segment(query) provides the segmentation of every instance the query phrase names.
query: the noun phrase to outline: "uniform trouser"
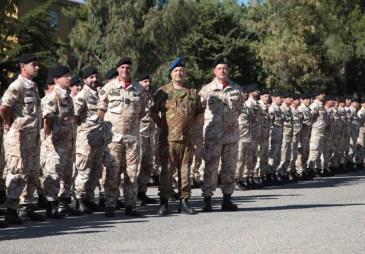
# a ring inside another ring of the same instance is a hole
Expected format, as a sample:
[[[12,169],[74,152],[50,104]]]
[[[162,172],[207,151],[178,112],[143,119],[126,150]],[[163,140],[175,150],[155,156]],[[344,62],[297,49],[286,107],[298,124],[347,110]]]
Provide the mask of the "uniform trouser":
[[[246,167],[244,167],[243,176],[244,178],[253,177],[257,177],[259,176],[258,172],[260,171],[256,170],[257,157],[258,151],[258,144],[255,142],[253,141],[248,144],[246,152],[247,154]]]
[[[282,137],[282,128],[274,128],[271,130],[270,139],[270,143],[269,152],[270,156],[269,160],[269,164],[271,167],[273,172],[277,172],[278,174],[278,167],[280,163],[281,155],[281,151]]]
[[[346,127],[345,134],[345,142],[344,146],[345,152],[345,158],[346,162],[352,160],[350,154],[349,156],[350,152],[350,146],[351,132],[351,128],[348,124]]]
[[[161,167],[160,158],[160,150],[159,152],[160,145],[159,138],[160,134],[160,130],[157,126],[154,130],[153,141],[153,155],[154,153],[152,175],[158,176],[159,174],[160,176],[160,165]]]
[[[281,154],[280,156],[281,160],[277,170],[278,173],[284,173],[284,174],[288,171],[290,163],[291,158],[292,140],[292,134],[283,134],[283,138],[281,148]]]
[[[39,175],[39,156],[38,133],[34,131],[29,132],[25,131],[18,131],[10,130],[7,134],[5,139],[6,165],[6,180],[7,202],[7,208],[17,209],[20,204],[27,204],[31,203],[34,192],[36,188],[36,181]]]
[[[272,172],[271,171],[268,165],[269,155],[269,137],[266,137],[262,136],[258,149],[258,154],[256,166],[255,171],[257,171],[259,176],[262,177],[266,174],[270,174]]]
[[[321,168],[321,157],[323,153],[323,149],[325,140],[324,132],[322,131],[318,131],[313,129],[311,134],[310,141],[310,148],[308,162],[308,168],[312,170]]]
[[[221,172],[220,172],[222,183],[222,190],[223,194],[232,194],[234,190],[235,186],[235,173],[237,165],[238,144],[236,141],[235,143],[221,144],[219,140],[205,140],[203,147],[203,158],[205,162],[205,166],[203,182],[202,191],[203,191],[202,195],[205,197],[211,197],[216,189],[217,185],[218,175],[218,167],[221,160]]]
[[[140,172],[137,179],[138,183],[138,191],[141,192],[146,193],[147,191],[147,186],[149,182],[153,168],[153,150],[151,137],[140,137],[141,155],[140,168]]]
[[[297,145],[301,147],[298,148],[298,153],[297,157],[296,164],[297,173],[300,174],[304,171],[306,171],[309,154],[310,134],[311,136],[310,128],[302,128],[302,130],[300,136],[300,144]]]
[[[202,160],[203,142],[202,140],[195,140],[194,151],[192,165],[191,164],[192,172],[192,178],[202,178],[204,173],[203,170]]]
[[[168,199],[172,196],[173,190],[172,181],[173,183],[173,175],[176,169],[178,177],[178,190],[180,199],[186,199],[190,198],[191,194],[190,177],[190,168],[192,155],[193,151],[193,147],[191,143],[187,142],[168,142],[167,146],[163,147],[161,156],[164,157],[168,156],[168,164],[165,163],[161,164],[162,168],[161,167],[159,194],[161,198]],[[166,160],[161,158],[161,162]]]
[[[342,164],[345,164],[346,158],[346,136],[344,135],[340,135],[338,138],[338,140],[335,145],[336,150],[335,148],[333,159],[332,157],[331,164],[335,167],[339,167],[341,163]],[[335,142],[337,139],[336,137]]]
[[[358,135],[359,129],[357,128],[353,128],[351,133],[350,137],[349,154],[348,152],[349,160],[350,162],[355,163],[356,149]]]
[[[63,198],[69,198],[71,195],[72,178],[73,168],[73,158],[72,139],[69,140],[55,141],[53,143],[50,135],[45,141],[47,159],[46,160],[45,166],[43,169],[42,183],[43,193],[48,201],[56,201],[58,197]]]
[[[75,193],[77,199],[84,199],[90,201],[94,200],[94,192],[101,174],[102,162],[104,149],[104,145],[95,145],[91,146],[86,144],[82,147],[79,146],[77,147],[75,164],[77,173],[75,180]]]
[[[249,159],[250,155],[248,151],[251,142],[247,142],[245,141],[239,140],[238,145],[237,168],[236,166],[235,180],[241,181],[243,178],[244,177],[249,177],[247,168],[247,163]],[[245,171],[246,175],[244,173]]]
[[[333,137],[332,135],[330,139],[330,137],[326,137],[325,140],[323,148],[323,156],[322,164],[321,168],[326,171],[328,171],[329,170],[331,158],[333,157],[334,147]]]
[[[0,191],[6,191],[5,181],[6,175],[4,174],[5,162],[5,154],[4,147],[3,143],[1,143],[0,148]]]
[[[111,142],[106,148],[104,154],[104,162],[106,170],[106,177],[104,186],[105,192],[105,207],[116,207],[116,201],[119,195],[120,179],[121,173],[124,173],[123,194],[126,206],[130,206],[135,207],[137,198],[138,186],[137,180],[139,172],[138,171],[138,167],[140,159],[139,143],[135,140],[124,140],[121,142]]]
[[[360,143],[362,144],[358,143],[357,145],[356,152],[355,161],[357,165],[361,165],[364,166],[365,152],[365,142]]]

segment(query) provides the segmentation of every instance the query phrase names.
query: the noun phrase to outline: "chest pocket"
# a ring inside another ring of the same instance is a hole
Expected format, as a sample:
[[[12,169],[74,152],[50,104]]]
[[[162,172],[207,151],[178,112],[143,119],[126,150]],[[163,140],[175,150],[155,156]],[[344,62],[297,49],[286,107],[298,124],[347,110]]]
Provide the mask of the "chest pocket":
[[[59,114],[61,118],[67,117],[67,116],[72,114],[72,110],[67,100],[65,99],[61,99],[60,103],[59,104]]]
[[[113,113],[120,114],[123,112],[123,98],[120,96],[111,96],[109,99],[108,110]]]
[[[139,114],[141,110],[141,106],[142,101],[140,96],[137,94],[132,94],[130,97],[126,97],[124,101],[126,107],[128,107],[131,113],[134,114]]]
[[[24,98],[24,101],[23,114],[27,115],[31,115],[31,114],[35,113],[37,105],[37,101],[36,97],[29,97],[28,96]]]

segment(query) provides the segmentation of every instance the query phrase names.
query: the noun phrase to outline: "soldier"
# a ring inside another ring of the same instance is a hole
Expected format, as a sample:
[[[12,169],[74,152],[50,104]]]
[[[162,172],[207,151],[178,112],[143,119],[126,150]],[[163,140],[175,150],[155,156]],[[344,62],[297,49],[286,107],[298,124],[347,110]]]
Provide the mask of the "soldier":
[[[245,89],[248,93],[248,98],[245,104],[248,109],[250,114],[251,126],[251,141],[246,152],[249,154],[246,166],[247,172],[248,173],[244,173],[244,177],[249,177],[251,185],[255,188],[260,188],[263,186],[262,181],[260,177],[260,170],[256,167],[258,151],[258,146],[260,142],[261,138],[261,108],[259,105],[258,101],[260,94],[259,86],[254,83],[246,87]]]
[[[82,77],[84,85],[83,88],[73,99],[75,115],[75,121],[78,126],[77,130],[76,149],[76,158],[75,163],[77,174],[75,181],[75,193],[77,201],[77,207],[80,212],[89,214],[94,211],[98,211],[99,207],[94,202],[94,192],[101,174],[102,162],[104,147],[104,130],[103,125],[98,116],[97,111],[97,106],[98,96],[97,92],[98,80],[98,72],[96,68],[92,66],[84,69],[82,73]]]
[[[4,137],[3,128],[4,126],[2,118],[0,118],[0,204],[4,204],[2,203],[6,202],[6,190],[4,174],[5,162],[5,158],[4,141]]]
[[[141,85],[145,98],[146,102],[145,107],[145,114],[141,120],[140,127],[140,137],[141,153],[140,172],[138,178],[138,193],[137,197],[142,201],[142,205],[149,204],[154,204],[158,202],[151,198],[146,195],[147,191],[147,186],[149,182],[151,175],[153,167],[153,135],[155,124],[151,116],[151,112],[150,111],[153,104],[152,92],[151,87],[151,82],[149,74],[145,73],[140,76],[139,80],[139,84]]]
[[[359,132],[359,122],[357,114],[359,104],[357,100],[352,100],[352,101],[349,108],[350,116],[350,143],[349,151],[348,156],[349,162],[351,166],[350,167],[356,171],[355,162],[356,148],[357,140]]]
[[[261,178],[266,182],[270,182],[273,178],[273,173],[270,169],[268,165],[269,155],[269,149],[270,127],[270,122],[271,124],[269,112],[270,100],[271,100],[269,90],[262,89],[260,93],[259,105],[261,109],[261,127],[260,131],[261,131],[259,143],[258,154],[258,158],[256,168],[259,170]]]
[[[300,133],[298,148],[298,154],[296,164],[296,169],[298,173],[298,177],[303,180],[310,180],[311,176],[307,170],[307,164],[309,153],[309,142],[311,134],[312,118],[311,110],[309,107],[311,103],[311,96],[308,92],[302,95],[300,105],[297,110],[300,112],[302,120],[302,127]]]
[[[352,161],[352,157],[350,156],[351,146],[350,148],[350,143],[352,128],[352,120],[350,106],[351,106],[352,98],[350,95],[345,95],[345,107],[344,107],[346,114],[347,121],[346,128],[345,147],[345,154],[346,166],[346,170],[347,172],[351,171],[353,166]]]
[[[124,215],[136,217],[140,217],[143,215],[136,210],[136,206],[138,187],[137,179],[138,175],[138,169],[140,158],[140,149],[139,138],[140,120],[144,114],[145,101],[142,89],[138,82],[132,82],[132,60],[128,57],[120,60],[117,65],[118,77],[108,82],[99,92],[99,100],[97,105],[99,118],[104,121],[106,130],[105,131],[107,147],[104,152],[104,164],[106,169],[105,192],[105,217],[115,217],[116,202],[119,195],[120,175],[124,173],[123,193],[126,207]]]
[[[348,145],[348,133],[347,129],[348,123],[347,125],[348,120],[346,106],[345,98],[343,97],[339,97],[338,100],[338,108],[337,110],[340,123],[341,127],[341,132],[338,139],[339,139],[339,145],[337,149],[336,150],[336,155],[339,165],[339,172],[344,172],[346,168],[346,157]]]
[[[201,89],[200,94],[203,107],[205,107],[204,118],[203,138],[204,142],[203,147],[203,157],[205,164],[204,176],[202,189],[203,193],[204,201],[203,211],[212,212],[211,198],[216,188],[218,180],[218,167],[221,160],[221,172],[223,199],[222,206],[222,210],[227,211],[237,211],[237,206],[231,202],[231,196],[235,187],[235,175],[239,134],[238,118],[243,100],[240,86],[229,80],[229,67],[228,60],[221,56],[216,58],[213,65],[213,70],[215,77],[212,81]]]
[[[270,144],[269,150],[270,156],[269,160],[269,164],[272,169],[272,172],[275,172],[275,181],[279,183],[282,179],[281,180],[281,175],[278,167],[280,163],[281,153],[281,148],[283,135],[283,131],[284,115],[280,108],[283,101],[283,97],[282,93],[278,92],[272,92],[272,103],[269,109],[269,114],[271,122],[270,135],[269,145]]]
[[[323,149],[325,138],[325,132],[327,116],[324,107],[323,102],[325,97],[325,93],[321,90],[317,90],[312,93],[315,98],[314,102],[310,106],[312,114],[312,128],[310,140],[310,148],[308,162],[308,167],[311,172],[316,174],[320,174],[321,162],[321,157],[323,154]]]
[[[69,94],[68,89],[70,85],[71,77],[70,70],[65,66],[58,66],[51,71],[51,75],[55,83],[54,90],[47,96],[47,102],[42,109],[42,113],[44,121],[44,126],[46,154],[46,162],[43,171],[43,180],[42,184],[44,193],[48,201],[48,206],[46,210],[46,216],[49,218],[60,219],[66,215],[77,216],[81,214],[69,206],[71,195],[72,176],[73,164],[73,150],[74,128],[74,109],[72,99]]]
[[[292,146],[293,134],[293,117],[292,112],[290,106],[293,100],[293,97],[291,93],[288,92],[283,95],[284,100],[280,108],[283,113],[284,117],[283,128],[283,137],[281,147],[281,161],[278,167],[278,172],[283,176],[281,177],[288,178],[291,182],[294,178],[291,172],[289,166],[290,164],[292,151],[291,150]]]
[[[334,148],[334,140],[336,139],[335,132],[335,120],[334,111],[333,109],[335,101],[335,97],[331,95],[327,95],[325,99],[325,107],[327,119],[326,124],[325,132],[325,136],[323,150],[323,157],[322,161],[323,161],[321,170],[320,175],[323,176],[331,176],[333,175],[331,170],[330,169],[330,162],[333,156]]]
[[[81,81],[80,77],[76,75],[71,78],[69,90],[70,90],[70,96],[73,98],[81,91],[82,87]]]
[[[302,174],[302,172],[300,168],[296,169],[296,163],[298,155],[298,148],[300,140],[300,136],[302,128],[303,116],[299,110],[298,108],[300,104],[300,99],[298,95],[293,95],[293,99],[291,104],[290,106],[292,114],[293,120],[293,133],[291,147],[291,155],[289,169],[289,180],[295,180],[298,176]]]
[[[357,114],[359,122],[359,134],[357,140],[356,155],[355,160],[356,158],[356,168],[362,170],[364,169],[365,149],[365,100],[363,97],[360,101],[361,105],[361,107]]]
[[[172,82],[160,88],[156,93],[154,97],[154,105],[151,110],[152,116],[156,123],[160,128],[160,144],[162,145],[161,156],[161,164],[162,168],[160,178],[160,196],[161,204],[158,215],[168,215],[168,199],[173,195],[172,182],[172,177],[175,170],[177,170],[178,178],[178,188],[180,199],[179,211],[189,214],[194,214],[197,212],[189,205],[188,200],[191,196],[190,175],[190,167],[193,150],[193,142],[194,132],[193,124],[198,114],[202,113],[202,109],[199,97],[196,89],[190,89],[186,88],[185,81],[186,76],[185,69],[185,62],[179,57],[169,65],[169,70]],[[166,157],[168,157],[169,167],[166,163]]]
[[[195,188],[201,187],[204,174],[204,164],[202,160],[203,144],[203,132],[204,120],[204,116],[205,115],[201,114],[196,118],[196,120],[194,124],[194,150],[193,161],[191,166],[192,170],[192,175],[191,177],[193,181],[193,187],[197,187]]]
[[[20,215],[25,215],[34,221],[43,221],[45,218],[39,214],[35,213],[30,206],[31,200],[36,187],[36,182],[39,175],[39,149],[40,111],[40,99],[38,93],[37,84],[32,81],[38,74],[39,68],[37,57],[31,54],[26,54],[19,57],[20,72],[19,76],[13,81],[3,95],[0,110],[1,116],[4,122],[5,138],[6,165],[7,171],[6,182],[7,198],[5,220],[8,224],[22,224],[22,220],[18,216],[17,210],[21,204],[21,211]]]
[[[333,146],[337,149],[333,149],[331,158],[330,159],[330,168],[332,173],[334,174],[338,171],[340,166],[339,155],[341,144],[341,136],[343,125],[342,120],[339,113],[339,98],[335,96],[334,102],[334,106],[332,107],[333,123],[333,131],[334,135]]]

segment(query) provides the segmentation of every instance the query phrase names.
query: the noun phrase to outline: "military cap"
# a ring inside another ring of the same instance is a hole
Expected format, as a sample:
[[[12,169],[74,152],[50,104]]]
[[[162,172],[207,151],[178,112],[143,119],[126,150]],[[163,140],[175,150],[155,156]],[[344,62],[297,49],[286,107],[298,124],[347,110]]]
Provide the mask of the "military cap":
[[[271,96],[274,97],[283,97],[283,93],[280,91],[275,91],[271,93]]]
[[[60,65],[61,66],[58,66],[51,70],[51,77],[54,78],[58,78],[64,76],[66,74],[70,74],[70,71],[68,67]]]
[[[361,97],[360,100],[359,104],[360,103],[362,104],[365,103],[365,97]]]
[[[97,69],[93,66],[90,66],[86,68],[82,71],[82,78],[85,79],[90,76],[94,74],[97,74],[98,73]]]
[[[224,56],[222,55],[220,55],[216,57],[213,63],[213,68],[214,68],[219,64],[229,64],[229,63],[228,59]]]
[[[73,76],[70,82],[70,86],[75,86],[73,85],[81,84],[81,80],[79,76],[75,75],[76,76]]]
[[[345,103],[345,97],[343,96],[338,96],[337,98],[338,102],[342,102]]]
[[[260,90],[260,93],[261,95],[270,94],[270,91],[268,89],[264,88]]]
[[[316,88],[318,89],[316,89],[312,92],[312,96],[315,97],[321,94],[325,94],[325,91],[322,89]]]
[[[345,94],[344,97],[344,99],[352,99],[352,96],[348,94]]]
[[[297,94],[293,94],[292,98],[294,99],[292,100],[299,100],[300,98],[301,97]]]
[[[18,62],[20,63],[27,64],[31,62],[38,61],[38,59],[35,55],[31,54],[23,54],[19,57]]]
[[[293,93],[288,91],[284,92],[282,94],[283,99],[284,98],[293,98]]]
[[[336,99],[337,98],[333,95],[329,94],[325,96],[325,100],[327,101],[331,101]]]
[[[312,94],[309,92],[307,92],[301,95],[301,99],[308,99],[312,98]]]
[[[249,84],[248,86],[246,86],[245,90],[249,93],[251,92],[258,91],[260,90],[258,84],[254,83]]]
[[[144,73],[140,75],[138,81],[142,81],[146,79],[149,79],[150,77],[148,73]]]
[[[50,85],[54,85],[55,84],[53,78],[52,77],[48,77],[46,80],[46,84],[47,86]]]
[[[118,77],[118,72],[116,68],[112,68],[108,70],[105,75],[105,78],[109,80],[115,78],[117,75]]]
[[[185,67],[185,63],[183,59],[179,57],[172,62],[170,64],[168,68],[169,72],[173,72],[171,71],[177,67]]]
[[[124,57],[122,58],[118,61],[117,66],[118,67],[125,64],[132,65],[132,59],[129,57]]]

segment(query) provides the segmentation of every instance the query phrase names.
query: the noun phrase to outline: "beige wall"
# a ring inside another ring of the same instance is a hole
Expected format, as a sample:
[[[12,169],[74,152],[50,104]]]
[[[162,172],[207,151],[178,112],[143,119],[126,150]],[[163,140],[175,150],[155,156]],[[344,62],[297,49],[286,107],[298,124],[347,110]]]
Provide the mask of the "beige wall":
[[[68,35],[72,28],[73,24],[71,20],[65,17],[62,13],[61,9],[65,7],[76,5],[79,5],[76,3],[74,3],[70,1],[62,0],[57,0],[51,7],[49,11],[52,17],[55,17],[55,21],[56,19],[58,24],[59,25],[55,26],[56,33],[55,34],[56,37],[62,39],[66,39]],[[40,5],[46,2],[45,0],[20,0],[18,6],[18,16],[21,16],[25,14],[30,10],[35,7]]]

